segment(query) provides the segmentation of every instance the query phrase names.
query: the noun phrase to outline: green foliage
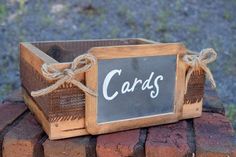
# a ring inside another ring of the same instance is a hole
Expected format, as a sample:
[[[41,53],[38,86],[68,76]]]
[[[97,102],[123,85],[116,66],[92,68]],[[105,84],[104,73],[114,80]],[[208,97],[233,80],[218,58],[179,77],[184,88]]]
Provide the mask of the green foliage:
[[[189,27],[189,31],[192,33],[196,33],[199,32],[199,28],[195,25],[193,25]]]
[[[166,10],[162,10],[158,15],[158,20],[159,18],[158,23],[158,25],[157,32],[161,32],[164,33],[168,31],[168,20],[171,14],[170,12]]]
[[[80,11],[80,13],[84,14],[88,16],[92,16],[91,17],[95,15],[98,15],[105,14],[105,12],[106,12],[104,8],[101,7],[97,7],[93,5],[93,4],[89,2],[88,5],[82,7]]]
[[[160,41],[161,42],[165,42],[163,43],[167,42],[171,42],[171,34],[166,32],[165,34],[164,32],[162,36],[161,34]]]
[[[159,12],[158,17],[160,21],[161,22],[162,22],[166,23],[171,15],[171,12],[168,10],[163,10]]]
[[[236,24],[233,24],[231,27],[231,29],[236,29]]]
[[[175,2],[175,6],[176,10],[179,10],[177,11],[181,10],[182,6],[182,5],[180,0],[176,0]]]
[[[19,10],[20,12],[24,12],[25,10],[25,6],[26,0],[21,0],[17,1],[19,2]]]
[[[2,95],[6,95],[4,94],[8,93],[13,90],[12,87],[12,85],[10,84],[4,84],[0,90],[0,99],[2,99]]]
[[[168,31],[168,20],[171,15],[171,13],[167,10],[163,10],[159,12],[158,17],[158,26],[156,31],[159,32],[160,32],[164,33]]]
[[[224,64],[223,69],[226,74],[232,75],[236,75],[236,50],[235,48],[231,48],[229,52],[230,56],[227,56],[227,58],[224,62]]]
[[[4,20],[3,19],[5,18],[7,12],[6,11],[6,6],[4,4],[0,4],[0,22]]]
[[[219,50],[221,50],[223,42],[219,37],[213,37],[210,41],[210,43],[215,50],[219,52],[222,52]]]
[[[118,9],[117,14],[124,19],[125,23],[133,30],[135,31],[137,26],[136,27],[136,22],[135,17],[133,13],[126,5],[121,5],[123,6],[119,6]]]
[[[168,31],[167,24],[166,22],[162,22],[164,23],[160,23],[157,28],[156,30],[157,32],[161,32],[164,33]]]
[[[48,26],[52,24],[54,20],[53,20],[52,16],[48,15],[44,16],[42,16],[41,21],[42,19],[42,23],[44,26]]]
[[[228,21],[231,21],[233,18],[232,14],[228,11],[224,11],[223,16],[224,19]]]
[[[235,129],[236,129],[236,104],[230,104],[224,107],[226,107],[226,115],[232,123]]]
[[[113,26],[110,33],[110,37],[113,38],[117,38],[120,30],[119,29],[119,28],[114,26],[114,28]]]
[[[118,16],[122,17],[123,19],[125,17],[128,11],[128,7],[125,5],[120,5],[119,7],[118,5],[117,12]]]
[[[130,26],[134,31],[136,28],[136,22],[134,17],[132,13],[131,12],[127,12],[127,16],[126,21],[127,25]]]
[[[201,18],[205,20],[207,20],[210,16],[209,12],[207,11],[202,11],[200,15]]]
[[[160,33],[160,42],[169,42],[170,36],[169,31],[170,31],[168,27],[168,22],[170,15],[171,17],[171,12],[168,10],[161,10],[158,14],[158,25],[156,31],[156,32]]]

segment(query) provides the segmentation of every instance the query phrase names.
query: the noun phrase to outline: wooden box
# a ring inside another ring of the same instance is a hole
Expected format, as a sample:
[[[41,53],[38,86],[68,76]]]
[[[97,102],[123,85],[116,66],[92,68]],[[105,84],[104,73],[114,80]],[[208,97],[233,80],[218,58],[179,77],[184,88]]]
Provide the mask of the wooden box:
[[[98,47],[119,47],[130,45],[147,45],[158,44],[152,41],[144,39],[115,39],[113,40],[96,40],[74,41],[61,41],[31,42],[33,43],[26,42],[20,43],[20,70],[22,85],[22,90],[25,102],[29,108],[34,114],[51,140],[85,135],[89,134],[85,125],[85,94],[78,88],[70,83],[65,83],[54,91],[46,95],[38,97],[31,97],[30,93],[35,90],[42,89],[56,82],[47,79],[42,75],[41,66],[45,63],[57,63],[59,69],[64,69],[66,65],[64,63],[73,61],[74,58],[80,55],[88,52],[91,48]],[[175,120],[197,117],[201,116],[202,108],[202,102],[205,78],[204,72],[200,71],[192,73],[188,86],[187,92],[184,96],[183,104],[180,110],[179,118]],[[86,84],[86,74],[77,74],[76,79]],[[189,66],[184,66],[186,72]]]

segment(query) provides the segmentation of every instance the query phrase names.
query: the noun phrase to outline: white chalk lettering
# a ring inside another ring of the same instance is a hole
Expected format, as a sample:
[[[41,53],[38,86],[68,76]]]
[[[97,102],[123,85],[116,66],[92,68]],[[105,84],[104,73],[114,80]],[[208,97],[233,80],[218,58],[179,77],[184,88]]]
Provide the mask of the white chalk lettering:
[[[150,82],[154,74],[154,72],[152,72],[149,77],[150,78],[145,81],[144,82],[142,86],[142,90],[148,89],[152,89],[153,88],[152,84],[150,87]]]
[[[159,75],[159,77],[158,75],[154,81],[154,85],[156,88],[155,92],[153,89],[150,93],[151,98],[153,98],[153,99],[157,97],[159,93],[159,89],[158,80],[163,80],[163,76],[161,75]]]
[[[113,84],[112,83],[111,79],[114,77],[118,77],[122,75],[122,70],[120,69],[115,69],[111,71],[110,71],[105,78],[103,84],[103,95],[105,99],[110,101],[111,100],[115,99],[119,94],[123,94],[129,93],[139,89],[143,91],[148,90],[150,91],[150,96],[153,100],[154,99],[158,96],[160,92],[159,81],[161,81],[164,79],[163,75],[158,75],[156,77],[154,72],[152,72],[150,73],[149,77],[145,80],[144,81],[141,79],[135,78],[133,82],[131,84],[129,81],[125,81],[120,88],[117,89],[114,93],[110,94],[108,94],[108,90],[109,84]],[[119,75],[116,75],[117,74]],[[120,90],[120,93],[119,92]]]
[[[123,83],[121,90],[122,94],[124,94],[131,91],[131,89],[129,89],[130,85],[131,84],[127,81]]]
[[[117,75],[121,75],[122,70],[121,69],[119,70],[113,70],[110,72],[108,74],[105,79],[103,83],[103,94],[105,98],[105,99],[109,100],[113,100],[118,94],[117,90],[112,96],[108,96],[107,91],[108,86],[112,77],[117,73],[119,74]]]
[[[138,83],[142,84],[142,80],[141,80],[137,78],[135,78],[133,85],[131,89],[132,93],[133,92],[135,88]]]

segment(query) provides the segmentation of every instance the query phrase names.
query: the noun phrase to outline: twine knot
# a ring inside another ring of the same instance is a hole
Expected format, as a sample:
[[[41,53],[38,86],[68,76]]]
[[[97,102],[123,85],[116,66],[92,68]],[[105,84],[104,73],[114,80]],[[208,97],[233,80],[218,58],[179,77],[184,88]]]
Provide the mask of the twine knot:
[[[89,70],[93,64],[94,65],[96,63],[96,59],[93,55],[89,54],[83,54],[85,55],[81,55],[74,59],[73,62],[65,63],[70,68],[66,68],[62,70],[57,69],[55,65],[56,64],[43,64],[41,68],[42,73],[45,78],[52,81],[56,81],[56,82],[48,87],[44,88],[37,91],[32,91],[31,94],[34,97],[36,97],[48,94],[60,87],[60,86],[66,82],[67,83],[72,83],[83,91],[91,95],[96,96],[97,96],[97,93],[91,89],[85,86],[84,84],[77,80],[75,76],[80,73],[83,73]]]
[[[186,55],[183,56],[183,60],[186,64],[190,66],[190,68],[189,68],[186,76],[185,89],[185,93],[186,95],[188,83],[191,75],[193,72],[193,71],[197,70],[202,69],[206,74],[207,79],[210,81],[213,88],[216,88],[216,84],[214,80],[213,76],[210,70],[207,66],[207,64],[212,62],[216,60],[217,56],[217,53],[211,48],[206,48],[208,49],[204,49],[199,53],[198,53],[188,50]]]
[[[74,71],[70,69],[65,69],[63,72],[64,75],[67,75],[71,78],[69,79],[73,79],[75,75]]]

